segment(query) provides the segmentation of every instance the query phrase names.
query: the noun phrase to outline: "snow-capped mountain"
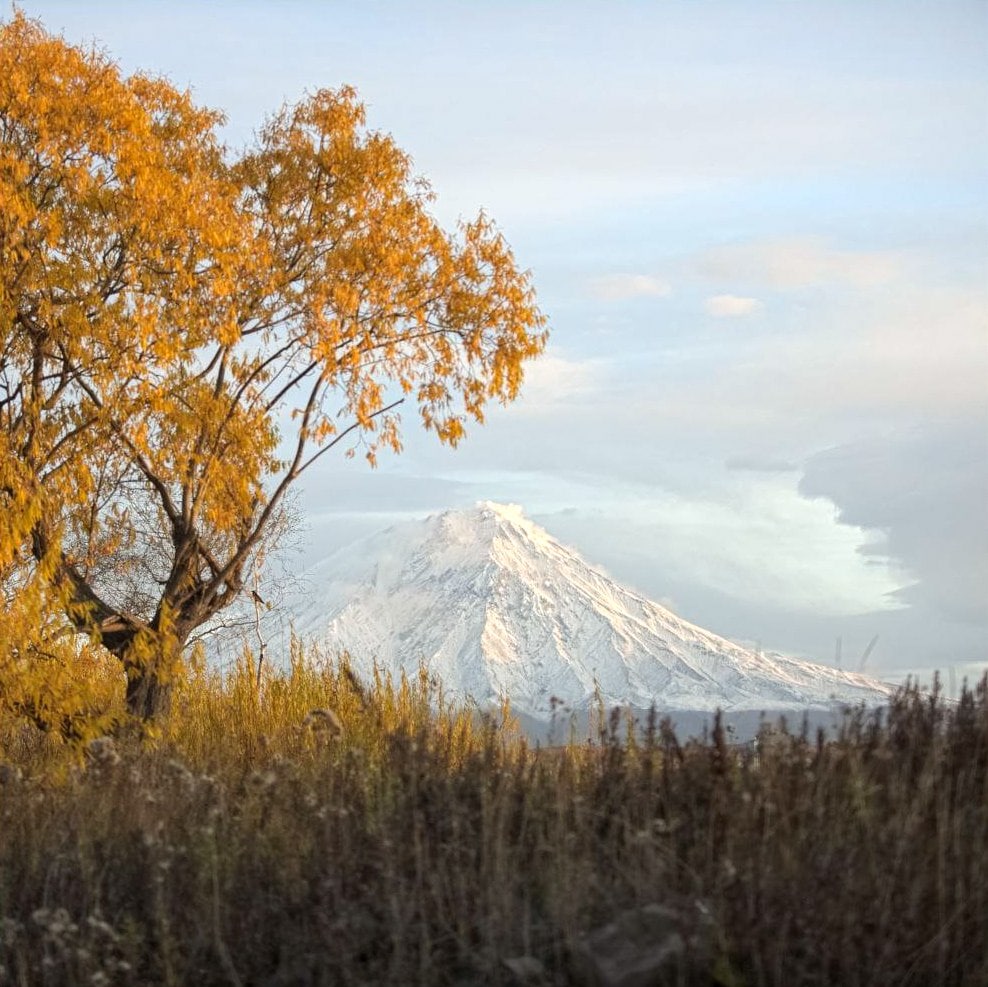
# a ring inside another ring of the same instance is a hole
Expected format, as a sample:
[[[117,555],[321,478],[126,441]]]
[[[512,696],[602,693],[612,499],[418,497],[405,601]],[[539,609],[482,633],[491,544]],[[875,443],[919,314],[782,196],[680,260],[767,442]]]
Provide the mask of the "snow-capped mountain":
[[[315,641],[329,654],[348,651],[358,672],[369,673],[375,659],[382,668],[414,674],[422,662],[441,679],[448,695],[488,704],[507,696],[515,710],[536,717],[548,717],[554,697],[577,709],[589,705],[598,686],[605,703],[673,711],[827,708],[837,703],[881,702],[891,690],[871,678],[783,656],[754,652],[682,620],[667,609],[622,586],[525,517],[519,507],[484,502],[473,509],[447,512],[396,526],[341,550],[309,571],[307,602],[298,610],[295,628],[301,639]]]

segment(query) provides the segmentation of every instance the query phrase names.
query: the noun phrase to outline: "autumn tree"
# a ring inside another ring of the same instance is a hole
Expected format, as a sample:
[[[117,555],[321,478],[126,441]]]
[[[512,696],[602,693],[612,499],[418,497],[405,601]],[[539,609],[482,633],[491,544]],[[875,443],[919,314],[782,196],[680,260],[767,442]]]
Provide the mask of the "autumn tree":
[[[541,353],[547,337],[527,273],[518,270],[506,242],[484,215],[446,233],[429,214],[430,191],[389,136],[366,129],[363,108],[351,89],[323,90],[272,115],[247,148],[233,153],[218,134],[223,119],[162,79],[139,74],[126,77],[104,53],[72,46],[19,13],[0,28],[0,575],[5,609],[0,618],[0,662],[33,663],[95,643],[126,669],[129,712],[149,719],[167,706],[170,680],[191,634],[243,594],[259,551],[277,534],[286,494],[312,464],[329,450],[365,453],[401,448],[399,406],[404,400],[441,441],[455,446],[469,421],[482,422],[486,404],[516,397],[526,361]]]

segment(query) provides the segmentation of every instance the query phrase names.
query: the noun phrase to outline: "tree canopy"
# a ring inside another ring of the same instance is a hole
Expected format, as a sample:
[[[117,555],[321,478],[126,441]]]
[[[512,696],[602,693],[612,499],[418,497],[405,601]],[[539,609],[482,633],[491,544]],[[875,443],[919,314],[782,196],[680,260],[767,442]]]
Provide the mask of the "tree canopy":
[[[221,139],[222,118],[161,78],[123,74],[105,53],[71,45],[19,13],[0,27],[0,588],[0,669],[24,686],[19,701],[39,719],[44,704],[37,669],[92,653],[113,655],[126,671],[129,711],[151,717],[166,703],[169,678],[191,634],[242,594],[259,552],[278,534],[286,494],[316,459],[328,451],[401,450],[401,401],[444,443],[456,445],[470,421],[482,422],[488,401],[508,402],[518,394],[525,362],[543,351],[547,333],[527,272],[520,271],[505,240],[484,214],[447,233],[428,212],[432,193],[390,136],[366,128],[364,109],[352,89],[321,90],[272,114],[245,149],[231,150]]]

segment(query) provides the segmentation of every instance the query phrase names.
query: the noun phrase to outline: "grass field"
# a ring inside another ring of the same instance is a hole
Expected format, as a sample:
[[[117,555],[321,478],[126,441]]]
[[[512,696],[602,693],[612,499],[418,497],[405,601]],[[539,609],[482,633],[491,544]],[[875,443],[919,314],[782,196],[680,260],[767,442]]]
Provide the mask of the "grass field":
[[[10,719],[0,723],[0,985],[566,984],[877,985],[988,985],[988,678],[950,704],[939,695],[905,687],[883,712],[850,711],[837,738],[774,730],[756,747],[731,747],[723,731],[682,745],[658,714],[636,734],[617,714],[601,724],[596,740],[544,751],[531,748],[512,727],[508,711],[481,722],[473,711],[451,708],[429,681],[357,683],[344,667],[312,665],[298,655],[290,671],[256,677],[248,661],[225,678],[197,667],[181,689],[169,720],[150,736],[100,738],[74,748]]]

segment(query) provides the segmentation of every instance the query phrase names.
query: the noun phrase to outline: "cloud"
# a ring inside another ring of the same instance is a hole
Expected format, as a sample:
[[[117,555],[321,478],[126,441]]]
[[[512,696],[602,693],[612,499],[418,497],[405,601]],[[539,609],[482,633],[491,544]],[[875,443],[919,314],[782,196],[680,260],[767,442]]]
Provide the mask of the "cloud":
[[[616,273],[593,278],[589,285],[591,296],[604,301],[621,301],[635,298],[652,297],[667,297],[671,292],[671,287],[665,280],[652,275],[625,273]]]
[[[678,493],[668,488],[643,484],[610,484],[605,488],[584,487],[577,512],[541,514],[548,529],[564,540],[579,545],[591,562],[603,563],[613,573],[621,573],[653,598],[669,595],[678,597],[681,585],[700,585],[747,603],[766,603],[795,612],[835,616],[896,609],[905,605],[894,594],[904,583],[893,566],[875,565],[862,550],[870,533],[834,521],[832,505],[802,497],[796,489],[796,476],[733,476],[716,489]]]
[[[863,551],[870,555],[888,555],[898,560],[916,577],[913,583],[898,592],[900,599],[938,611],[940,616],[988,627],[988,528],[985,524],[985,506],[988,502],[988,441],[985,437],[983,420],[925,426],[832,448],[811,458],[798,488],[804,496],[829,499],[837,507],[840,522],[878,533],[879,539]]]
[[[761,306],[760,302],[752,297],[745,297],[727,294],[714,296],[707,299],[704,305],[705,310],[709,315],[719,318],[730,318],[747,316],[758,310]]]
[[[753,472],[758,473],[779,473],[794,472],[800,469],[799,464],[789,460],[757,456],[736,456],[727,460],[725,464],[729,471]]]
[[[715,281],[740,281],[768,286],[779,290],[796,289],[822,285],[840,283],[862,288],[876,287],[893,281],[902,270],[902,256],[893,251],[854,251],[831,247],[824,238],[807,236],[753,241],[720,247],[707,251],[699,258],[698,267],[701,274]]]
[[[559,408],[566,408],[575,401],[579,401],[600,389],[602,377],[606,369],[606,362],[599,359],[573,360],[563,356],[549,353],[526,366],[520,398],[515,406],[518,413],[542,413]]]
[[[874,424],[885,429],[891,421],[906,428],[924,419],[987,419],[988,397],[984,384],[988,376],[988,301],[983,288],[904,285],[893,291],[863,292],[850,299],[820,296],[810,310],[781,302],[773,304],[768,329],[756,339],[741,341],[720,333],[720,349],[697,347],[695,369],[687,375],[688,363],[682,359],[667,372],[658,364],[655,372],[664,375],[661,389],[650,382],[644,396],[653,402],[655,418],[707,425],[723,432],[758,429],[753,435],[780,437],[800,428],[818,450],[869,432]]]

